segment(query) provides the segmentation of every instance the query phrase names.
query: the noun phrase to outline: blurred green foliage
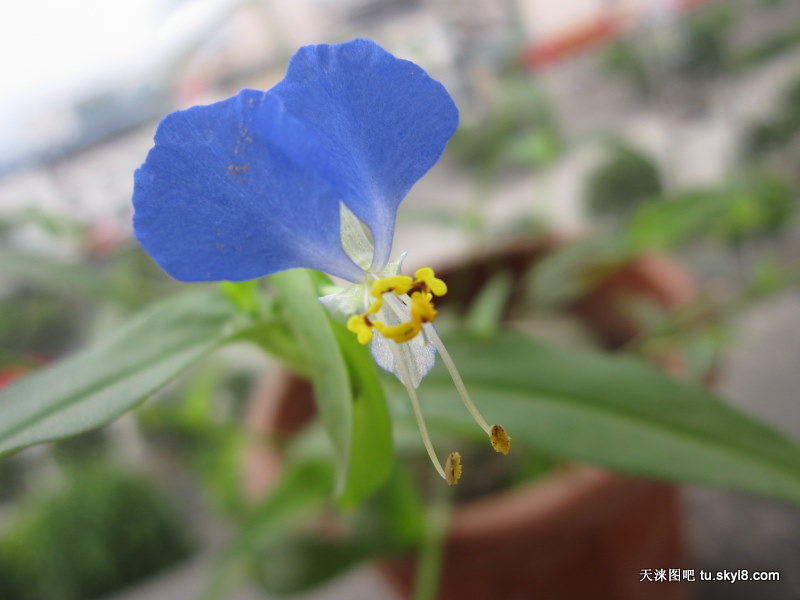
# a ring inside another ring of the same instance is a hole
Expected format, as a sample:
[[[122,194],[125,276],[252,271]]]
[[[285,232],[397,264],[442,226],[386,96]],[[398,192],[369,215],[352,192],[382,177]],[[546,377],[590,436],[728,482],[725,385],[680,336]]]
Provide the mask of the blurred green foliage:
[[[655,162],[642,152],[622,142],[611,142],[610,147],[610,156],[589,175],[587,182],[587,200],[590,210],[596,215],[606,215],[623,216],[660,193],[663,187],[659,170]]]
[[[175,289],[174,283],[165,276],[133,241],[124,237],[117,227],[109,223],[91,225],[35,208],[28,208],[0,216],[0,271],[3,287],[0,297],[4,306],[0,316],[0,350],[16,356],[21,361],[27,356],[46,358],[60,356],[85,341],[97,319],[114,320]],[[25,242],[27,234],[33,234],[38,241],[35,249]]]
[[[137,413],[138,422],[150,443],[173,456],[186,461],[186,465],[195,473],[205,489],[212,504],[227,514],[238,514],[247,506],[242,491],[240,470],[247,435],[241,425],[245,417],[244,407],[252,388],[252,376],[246,372],[225,371],[213,363],[194,370],[186,385],[159,397],[157,401],[146,404]]]
[[[771,36],[756,45],[747,49],[739,54],[736,58],[736,63],[739,68],[743,69],[755,66],[763,62],[778,56],[796,47],[800,42],[800,25],[791,24],[793,25],[787,30]]]
[[[176,563],[188,556],[192,547],[189,536],[174,507],[146,480],[107,463],[99,462],[90,463],[82,462],[67,470],[65,486],[53,494],[26,506],[20,516],[0,540],[0,598],[19,600],[85,600],[106,594]]]
[[[611,74],[627,80],[639,93],[646,95],[651,92],[652,86],[651,77],[648,71],[646,62],[642,53],[637,49],[635,40],[628,38],[621,38],[608,47],[603,56],[603,65]]]
[[[790,144],[800,133],[800,76],[788,84],[773,114],[751,126],[745,133],[743,145],[746,160],[760,160],[770,153],[785,151]]]
[[[675,66],[678,73],[695,79],[706,78],[724,72],[729,68],[731,60],[729,34],[735,20],[736,13],[731,3],[723,2],[716,2],[691,13],[683,22],[682,33],[682,42]]]
[[[483,117],[474,123],[463,123],[459,128],[448,145],[448,153],[464,164],[490,172],[496,168],[533,168],[545,166],[553,162],[563,151],[563,143],[554,112],[542,90],[527,76],[516,74],[501,82],[498,92]]]
[[[727,184],[685,191],[659,197],[639,209],[632,217],[627,233],[627,238],[631,245],[631,251],[638,252],[655,249],[664,250],[676,249],[680,244],[700,238],[718,240],[728,244],[748,239],[778,234],[788,225],[796,207],[793,189],[787,181],[775,175],[764,172],[753,172],[740,175]]]
[[[694,85],[710,81],[719,76],[736,75],[756,67],[793,49],[800,43],[800,26],[790,13],[786,19],[779,19],[793,0],[762,0],[756,3],[712,2],[687,10],[676,23],[675,39],[677,43],[661,46],[654,43],[650,32],[634,33],[616,41],[608,47],[603,58],[603,65],[609,73],[625,80],[638,91],[649,95],[658,85],[657,77],[667,76],[685,80]],[[739,38],[750,26],[752,11],[776,11],[771,23],[765,27],[761,24],[755,26],[764,30],[753,40],[742,43]]]
[[[51,292],[22,288],[3,300],[3,309],[0,313],[0,347],[11,353],[21,355],[46,357],[60,355],[72,347],[77,339],[81,338],[88,317],[85,305],[73,299],[65,298]],[[64,318],[65,313],[69,314],[70,318]]]
[[[18,458],[11,457],[0,461],[0,502],[11,500],[19,495],[23,487],[24,478],[23,473],[23,468]]]

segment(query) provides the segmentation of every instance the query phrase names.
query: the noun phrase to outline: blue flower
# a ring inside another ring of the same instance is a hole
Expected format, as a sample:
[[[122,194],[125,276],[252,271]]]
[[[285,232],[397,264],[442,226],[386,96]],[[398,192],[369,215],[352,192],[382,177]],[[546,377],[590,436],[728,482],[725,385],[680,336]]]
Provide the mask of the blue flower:
[[[142,246],[170,275],[182,281],[247,280],[294,267],[314,268],[353,282],[362,281],[364,270],[341,246],[340,204],[368,227],[375,249],[368,269],[380,273],[389,261],[397,208],[414,183],[435,164],[458,124],[458,110],[444,87],[411,62],[395,58],[372,41],[356,40],[343,44],[302,47],[291,59],[286,77],[269,91],[244,90],[228,100],[173,113],[162,120],[155,137],[155,145],[134,178],[135,233]]]
[[[297,266],[316,269],[352,282],[343,292],[321,299],[334,315],[349,319],[348,326],[363,343],[370,342],[378,364],[399,376],[416,404],[415,388],[434,363],[436,348],[451,363],[430,321],[436,316],[431,299],[447,290],[430,269],[418,271],[414,277],[399,275],[400,262],[389,262],[397,208],[412,186],[435,164],[458,124],[458,110],[445,88],[415,64],[395,58],[372,41],[358,39],[344,44],[304,46],[291,58],[285,78],[268,92],[246,89],[224,101],[169,114],[158,127],[154,146],[134,178],[134,234],[148,253],[174,278],[185,281],[248,280]]]

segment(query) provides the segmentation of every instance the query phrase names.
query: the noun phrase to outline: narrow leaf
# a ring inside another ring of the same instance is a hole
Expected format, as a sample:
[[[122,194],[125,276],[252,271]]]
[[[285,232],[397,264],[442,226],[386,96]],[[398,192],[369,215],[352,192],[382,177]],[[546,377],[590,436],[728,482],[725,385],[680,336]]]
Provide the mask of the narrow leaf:
[[[705,391],[669,378],[655,369],[628,358],[554,348],[524,336],[505,333],[484,341],[461,335],[445,339],[476,403],[489,421],[504,424],[515,441],[512,452],[527,452],[526,447],[538,448],[558,456],[585,461],[632,474],[741,489],[800,502],[800,447],[778,432],[726,404]],[[448,376],[439,366],[426,379],[422,389],[427,417],[445,428],[471,434],[481,434],[459,402]],[[469,465],[465,465],[465,478],[469,472]]]
[[[643,205],[633,216],[627,234],[627,238],[634,252],[650,250],[671,248],[693,237],[708,231],[709,226],[720,219],[720,213],[725,210],[726,199],[724,190],[698,190],[682,193],[674,196],[662,197]]]
[[[299,344],[305,348],[309,365],[309,375],[313,383],[315,398],[321,419],[332,442],[337,468],[336,496],[341,496],[346,488],[351,455],[353,426],[352,391],[345,361],[332,328],[332,324],[326,311],[317,298],[317,291],[311,273],[304,269],[293,269],[270,275],[270,280],[276,288],[281,308]]]
[[[334,322],[334,332],[340,344],[347,363],[353,391],[353,418],[352,449],[350,458],[346,485],[339,499],[341,505],[346,508],[355,508],[389,477],[394,458],[391,421],[382,385],[378,375],[376,366],[366,346],[359,344],[354,334]]]
[[[59,362],[31,373],[0,391],[0,454],[34,444],[73,435],[106,424],[132,408],[173,378],[185,368],[224,342],[247,330],[252,324],[236,312],[233,305],[216,292],[202,291],[173,297],[158,303],[85,349]]]
[[[493,277],[483,289],[471,308],[465,319],[465,328],[477,337],[489,337],[499,328],[503,313],[512,290],[512,280],[510,274],[506,272],[501,272]]]

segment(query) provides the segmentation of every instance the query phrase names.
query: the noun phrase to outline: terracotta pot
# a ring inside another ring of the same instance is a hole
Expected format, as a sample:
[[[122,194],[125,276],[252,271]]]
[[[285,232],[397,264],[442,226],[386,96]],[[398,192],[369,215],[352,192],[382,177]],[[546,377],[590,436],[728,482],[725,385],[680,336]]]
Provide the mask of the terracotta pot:
[[[696,296],[696,286],[686,272],[662,255],[647,254],[639,257],[612,271],[596,285],[574,303],[573,309],[595,333],[606,347],[617,348],[634,338],[642,329],[625,307],[626,303],[632,299],[647,299],[667,309],[672,309],[688,303]]]
[[[534,483],[457,506],[450,523],[440,578],[439,600],[502,598],[506,600],[541,598],[565,600],[594,598],[624,600],[639,600],[644,597],[661,600],[676,600],[686,597],[683,588],[676,583],[639,583],[642,568],[681,568],[683,564],[680,500],[675,486],[626,478],[592,467],[576,465],[560,469]],[[383,566],[386,575],[402,593],[411,596],[414,579],[414,563],[410,560],[396,560]]]
[[[680,499],[677,486],[620,476],[594,467],[575,465],[559,469],[533,483],[456,505],[448,531],[441,574],[439,600],[484,600],[490,598],[510,600],[537,598],[565,600],[595,598],[614,600],[682,600],[687,590],[678,582],[640,582],[642,569],[681,569],[685,566]],[[574,311],[607,346],[619,345],[639,330],[623,309],[626,296],[647,297],[667,308],[678,306],[695,296],[694,284],[684,271],[662,256],[644,256],[618,268],[574,305]],[[309,383],[281,371],[265,382],[251,407],[250,422],[254,430],[270,436],[277,444],[254,447],[247,462],[247,488],[255,496],[263,495],[280,470],[280,440],[313,417],[314,407]],[[444,298],[470,299],[499,267],[519,276],[555,244],[549,242],[536,245],[516,245],[507,250],[443,272],[451,292]],[[382,570],[397,589],[409,596],[414,582],[414,561],[410,558],[383,562]],[[513,290],[510,305],[521,291]]]

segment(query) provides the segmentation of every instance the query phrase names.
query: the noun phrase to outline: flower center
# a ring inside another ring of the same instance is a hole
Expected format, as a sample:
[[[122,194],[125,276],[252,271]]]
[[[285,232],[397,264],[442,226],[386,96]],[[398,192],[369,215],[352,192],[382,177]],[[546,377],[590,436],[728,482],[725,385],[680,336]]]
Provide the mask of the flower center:
[[[509,452],[511,439],[502,426],[488,424],[472,401],[453,361],[431,323],[437,315],[433,302],[433,296],[444,296],[447,292],[447,285],[435,276],[433,269],[426,267],[416,270],[414,276],[394,275],[375,279],[371,285],[365,313],[350,316],[347,322],[347,328],[356,335],[361,344],[372,342],[374,331],[399,344],[410,341],[424,330],[424,343],[431,342],[442,359],[466,407],[481,428],[486,432],[495,451],[505,454]],[[412,379],[410,368],[399,347],[389,344],[399,370],[396,374],[407,390],[427,453],[440,476],[450,485],[456,485],[462,473],[461,458],[459,452],[450,452],[443,468],[437,456],[428,433]],[[391,313],[397,322],[408,310],[409,320],[396,325],[387,325],[374,318],[384,307],[384,300],[388,306],[384,314]],[[377,277],[373,273],[368,277]]]
[[[358,336],[358,340],[362,345],[371,342],[374,330],[379,332],[382,336],[400,343],[409,341],[422,331],[423,324],[431,322],[435,319],[437,312],[433,303],[433,296],[443,296],[447,291],[447,285],[440,279],[436,278],[434,271],[429,267],[423,267],[416,271],[413,278],[405,275],[397,275],[378,279],[371,285],[370,294],[374,300],[363,314],[350,316],[346,327]],[[394,325],[388,325],[369,317],[378,313],[383,306],[385,293],[394,293],[409,309],[409,321]]]

